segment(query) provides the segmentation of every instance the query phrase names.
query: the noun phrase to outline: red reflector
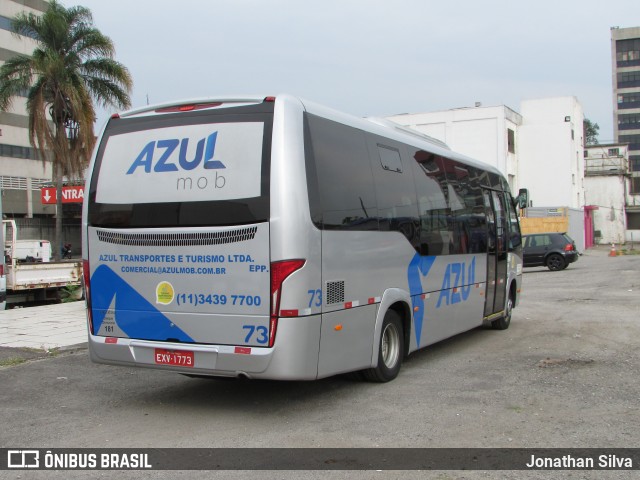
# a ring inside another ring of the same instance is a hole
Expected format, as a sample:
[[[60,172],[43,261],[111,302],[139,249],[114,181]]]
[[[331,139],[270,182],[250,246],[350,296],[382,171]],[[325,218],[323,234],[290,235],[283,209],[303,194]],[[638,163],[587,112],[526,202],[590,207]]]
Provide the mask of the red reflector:
[[[298,314],[298,310],[281,310],[280,315],[282,317],[295,317],[299,316]]]
[[[110,118],[112,119],[116,119],[120,118],[120,115],[117,113],[113,113],[115,114],[112,114]]]
[[[573,246],[572,244],[568,244],[564,247],[564,251],[570,252],[568,251],[573,251]]]
[[[4,264],[0,264],[0,276],[4,276]]]
[[[161,113],[184,112],[217,107],[223,104],[221,102],[210,102],[212,103],[192,104],[187,104],[183,105],[160,108],[155,110],[156,113]]]
[[[353,305],[352,302],[346,302],[345,304],[345,308],[348,309],[352,308]]]
[[[375,298],[372,297],[368,299],[368,304],[372,304],[375,303]]]
[[[236,347],[235,346],[234,353],[239,354],[251,354],[251,348],[249,347]]]
[[[275,102],[276,98],[275,96],[268,96],[264,98],[264,102]]]
[[[108,344],[114,344],[118,343],[118,338],[114,337],[108,337],[105,339],[105,343]]]

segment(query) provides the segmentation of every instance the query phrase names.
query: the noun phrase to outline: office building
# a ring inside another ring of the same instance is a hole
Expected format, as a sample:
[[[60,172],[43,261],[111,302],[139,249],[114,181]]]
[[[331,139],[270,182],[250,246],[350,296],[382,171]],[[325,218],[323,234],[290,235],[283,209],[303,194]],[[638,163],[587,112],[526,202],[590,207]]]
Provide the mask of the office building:
[[[14,99],[11,110],[0,113],[0,188],[3,196],[2,200],[3,214],[8,217],[45,217],[55,214],[55,205],[43,205],[40,196],[40,186],[51,183],[52,171],[50,163],[43,164],[30,144],[28,133],[28,118],[26,108],[26,98],[20,97]],[[0,5],[0,65],[17,54],[31,54],[37,45],[35,41],[28,37],[14,34],[11,28],[11,22],[15,15],[21,12],[41,14],[47,7],[47,2],[43,0],[1,0]]]
[[[640,27],[626,28],[611,27],[612,68],[614,129],[615,142],[628,144],[629,155],[630,185],[630,196],[626,209],[627,229],[634,230],[640,229],[640,165]]]

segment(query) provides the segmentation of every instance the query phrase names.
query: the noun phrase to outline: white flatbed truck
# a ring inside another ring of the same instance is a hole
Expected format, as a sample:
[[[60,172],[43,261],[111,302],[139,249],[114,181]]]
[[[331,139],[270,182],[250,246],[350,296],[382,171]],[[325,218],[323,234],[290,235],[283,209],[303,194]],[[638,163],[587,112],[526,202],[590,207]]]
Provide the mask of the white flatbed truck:
[[[17,239],[17,228],[14,220],[3,220],[3,228],[5,240],[5,246],[4,250],[7,304],[27,302],[53,300],[58,299],[62,288],[74,286],[81,286],[82,278],[82,260],[66,260],[55,262],[39,260],[35,257],[29,256],[35,261],[27,261],[21,257],[19,251],[26,241]],[[34,240],[30,242],[36,245],[40,244],[47,245],[47,241]],[[43,258],[49,258],[46,254]]]

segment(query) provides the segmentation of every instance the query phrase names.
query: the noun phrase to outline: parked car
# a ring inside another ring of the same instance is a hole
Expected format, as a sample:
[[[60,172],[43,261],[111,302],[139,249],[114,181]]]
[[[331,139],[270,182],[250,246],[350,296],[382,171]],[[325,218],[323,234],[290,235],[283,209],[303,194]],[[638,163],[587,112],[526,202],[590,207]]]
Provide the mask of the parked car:
[[[578,260],[579,256],[575,243],[571,237],[565,233],[541,233],[537,234],[523,235],[523,261],[524,267],[542,266],[546,266],[552,271],[564,270],[569,264]]]

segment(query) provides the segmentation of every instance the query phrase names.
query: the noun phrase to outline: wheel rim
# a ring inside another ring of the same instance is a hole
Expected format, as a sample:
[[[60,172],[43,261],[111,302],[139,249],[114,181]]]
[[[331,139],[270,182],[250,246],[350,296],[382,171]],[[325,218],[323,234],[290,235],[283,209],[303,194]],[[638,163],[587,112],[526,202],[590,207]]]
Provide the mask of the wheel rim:
[[[507,305],[505,315],[505,322],[508,323],[510,322],[512,313],[513,305],[513,300],[511,296],[510,296],[507,302]]]
[[[398,329],[392,324],[390,324],[385,327],[382,336],[381,352],[383,361],[386,367],[391,369],[396,365],[399,357],[399,351],[400,339]]]
[[[562,266],[562,261],[560,257],[553,255],[555,256],[550,257],[549,260],[549,266],[553,269],[558,269]]]

